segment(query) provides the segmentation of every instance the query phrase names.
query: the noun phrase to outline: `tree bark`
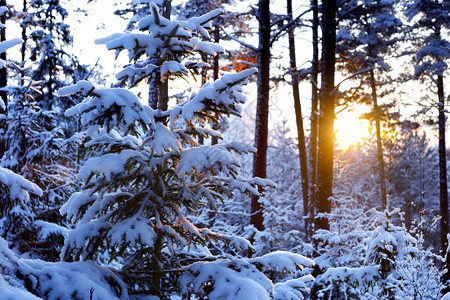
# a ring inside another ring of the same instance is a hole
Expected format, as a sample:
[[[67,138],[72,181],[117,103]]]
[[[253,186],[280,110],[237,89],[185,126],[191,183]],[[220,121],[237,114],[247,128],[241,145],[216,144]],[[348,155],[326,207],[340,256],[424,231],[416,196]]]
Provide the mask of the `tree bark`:
[[[448,216],[448,196],[447,173],[446,147],[445,132],[446,123],[445,120],[445,107],[443,75],[437,75],[437,82],[439,105],[438,103],[439,113],[438,121],[439,129],[439,158],[440,190],[440,213],[441,217],[440,222],[441,232],[440,233],[442,255],[446,258],[445,265],[447,272],[443,274],[443,283],[447,283],[450,278],[450,258],[445,256],[447,252],[448,244],[447,236],[449,233]]]
[[[309,222],[307,218],[309,213],[308,208],[308,196],[309,188],[308,171],[305,140],[304,128],[301,105],[299,89],[299,82],[297,74],[296,76],[297,67],[296,63],[295,46],[294,34],[295,26],[292,26],[288,33],[290,63],[290,67],[294,102],[296,120],[298,141],[299,159],[301,171],[302,187],[303,203],[305,226],[305,239],[309,240],[308,230]],[[292,20],[292,0],[287,0],[287,12],[289,20]]]
[[[5,140],[4,139],[4,135],[7,130],[8,126],[6,119],[8,111],[7,95],[6,91],[0,91],[1,100],[4,103],[5,109],[0,107],[0,114],[5,115],[0,121],[0,159],[2,158],[6,150]],[[0,88],[6,87],[7,83],[7,66],[0,69]],[[0,31],[0,41],[3,42],[6,40],[6,29],[2,28]],[[6,12],[0,17],[0,21],[4,26],[6,23]],[[0,53],[0,59],[6,60],[6,52],[2,52],[4,53]],[[0,6],[6,6],[6,0],[0,0]]]
[[[257,14],[257,18],[259,22],[259,40],[258,59],[257,100],[257,106],[255,126],[255,146],[257,150],[254,156],[253,167],[253,177],[266,178],[267,143],[268,131],[269,94],[270,66],[270,0],[259,0]],[[259,196],[253,196],[251,202],[251,217],[250,222],[259,230],[264,230],[263,219],[262,205],[258,202]]]
[[[379,108],[378,103],[374,71],[373,68],[370,72],[370,81],[372,97],[375,116],[376,135],[377,151],[378,169],[379,173],[380,187],[380,192],[382,208],[383,211],[388,208],[386,186],[385,171],[382,142],[381,133],[381,113]]]
[[[318,37],[319,23],[319,15],[318,0],[312,0],[311,3],[313,13],[312,28],[312,45],[313,47],[311,81],[311,124],[310,143],[311,147],[310,164],[311,168],[310,197],[311,200],[309,210],[310,216],[310,220],[313,220],[315,208],[316,208],[317,172],[317,153],[318,131],[318,84],[319,62],[319,41]],[[311,225],[315,224],[311,221]]]
[[[329,198],[332,194],[333,174],[334,131],[333,129],[334,123],[335,89],[334,83],[335,69],[336,29],[336,1],[323,1],[322,6],[322,82],[320,94],[320,108],[319,121],[318,144],[318,180],[317,203],[317,209],[318,213],[329,213],[331,206]],[[321,216],[316,220],[317,229],[329,229],[329,223],[327,217]]]
[[[168,109],[168,80],[161,81],[159,70],[149,81],[149,88],[148,105],[154,109],[160,109],[164,111]],[[171,13],[171,0],[165,0],[161,9],[161,13],[164,18],[170,19]],[[151,64],[160,67],[162,63],[161,57],[155,56],[151,58]]]
[[[7,66],[4,67],[6,68],[1,68],[0,71],[0,86],[1,88],[6,87],[7,83]],[[2,28],[0,31],[0,41],[2,42],[6,41],[6,28]],[[6,108],[7,106],[7,95],[6,91],[0,91],[0,96],[2,99],[5,105]],[[4,13],[0,18],[1,24],[5,25],[6,23],[6,13]],[[0,54],[0,59],[2,59],[6,62],[6,52],[4,52]],[[7,112],[7,108],[4,109],[0,108],[0,113],[2,114],[6,114]],[[6,6],[6,0],[0,0],[0,6]]]
[[[369,71],[370,80],[371,94],[373,103],[376,131],[377,156],[379,177],[380,185],[380,195],[382,207],[383,212],[388,207],[387,198],[385,171],[384,159],[383,154],[383,148],[381,134],[381,114],[380,109],[378,103],[377,91],[374,68]],[[371,41],[372,35],[373,37],[372,28],[368,21],[366,15],[365,20],[367,24],[367,32],[369,33],[368,50],[368,55],[371,60],[375,60],[376,58],[373,45],[374,41]],[[374,64],[371,66],[374,67]]]
[[[23,42],[21,46],[21,60],[22,66],[20,67],[24,68],[25,67],[26,53],[27,33],[26,34],[27,25],[24,23],[23,22],[22,29],[22,34],[21,32]],[[25,16],[23,17],[26,17],[27,11],[27,0],[23,0],[23,13]],[[24,85],[24,81],[25,73],[24,71],[21,71],[21,74],[20,85]]]
[[[213,67],[213,79],[214,81],[218,79],[219,77],[219,53],[218,53],[214,56]],[[216,23],[214,31],[214,41],[215,43],[219,43],[220,39],[220,27],[217,20],[216,19]],[[211,142],[212,146],[218,144],[218,140],[216,137],[212,137]],[[218,129],[218,125],[214,124],[213,125],[213,129],[216,130]]]

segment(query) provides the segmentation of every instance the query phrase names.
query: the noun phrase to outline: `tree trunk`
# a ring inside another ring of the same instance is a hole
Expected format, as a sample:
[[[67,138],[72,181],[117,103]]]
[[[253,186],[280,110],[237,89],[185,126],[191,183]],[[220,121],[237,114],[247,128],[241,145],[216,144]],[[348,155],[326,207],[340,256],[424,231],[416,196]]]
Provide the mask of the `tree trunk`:
[[[214,81],[218,79],[219,77],[219,53],[218,53],[214,56],[213,65],[213,79]],[[218,23],[217,19],[214,31],[214,42],[218,44],[220,40],[220,27]],[[209,217],[210,223],[209,221],[210,228],[214,225],[216,214],[216,213],[210,205]],[[218,144],[218,138],[216,137],[212,137],[211,140],[211,145],[215,145]],[[216,130],[220,129],[218,124],[212,124],[212,129]]]
[[[159,96],[160,96],[158,108],[162,110],[162,111],[166,111],[168,108],[169,95],[168,94],[169,88],[168,84],[168,80],[165,80],[165,81],[161,83],[161,88]],[[163,17],[170,20],[171,16],[171,0],[165,0],[163,4],[162,13]]]
[[[27,41],[26,24],[23,24],[22,27],[22,38],[23,42],[21,46],[21,61],[22,65],[21,68],[24,68],[25,66],[26,54],[26,43]],[[25,16],[26,18],[27,10],[27,0],[23,0],[23,13]],[[20,85],[24,85],[24,81],[25,73],[24,71],[21,71],[21,74]]]
[[[448,242],[447,236],[449,232],[448,219],[448,198],[447,175],[446,147],[445,134],[445,106],[443,76],[438,74],[437,83],[439,104],[439,116],[438,120],[439,128],[439,163],[440,185],[440,213],[441,217],[440,221],[441,233],[440,237],[441,239],[441,245],[442,255],[446,257],[445,266],[447,272],[443,274],[443,283],[447,283],[450,278],[449,274],[450,270],[450,258],[445,256],[447,252]]]
[[[255,146],[257,150],[254,156],[253,167],[253,177],[266,178],[266,172],[268,125],[269,100],[270,60],[270,0],[259,0],[258,6],[257,17],[259,24],[259,38],[258,61],[257,97],[257,106],[255,126]],[[255,226],[258,230],[264,230],[262,207],[258,200],[259,197],[253,196],[251,203],[251,224]]]
[[[333,174],[334,131],[333,128],[334,124],[335,88],[334,84],[335,62],[336,34],[336,1],[323,1],[322,6],[322,82],[320,96],[319,130],[318,135],[318,174],[317,209],[318,213],[329,213],[331,207],[329,198],[332,194]],[[327,217],[321,216],[317,218],[317,229],[329,229],[329,223]]]
[[[6,68],[1,68],[0,71],[0,88],[6,87],[7,83],[7,66],[4,67]],[[1,28],[0,33],[0,41],[2,42],[6,41],[6,30],[5,28]],[[6,108],[7,106],[7,92],[5,91],[0,91],[0,96],[3,101],[5,105]],[[5,13],[0,17],[1,24],[5,25],[6,23],[6,13]],[[4,52],[0,54],[0,59],[2,59],[6,62],[6,52]],[[0,6],[6,6],[6,0],[0,0]],[[2,114],[6,114],[8,109],[4,109],[0,108],[0,113]]]
[[[154,109],[160,109],[164,111],[168,109],[168,81],[161,82],[160,73],[156,71],[156,76],[150,78],[149,83],[149,88],[148,105]],[[171,0],[165,0],[162,7],[161,12],[162,16],[170,20],[171,12]],[[160,67],[161,65],[161,58],[156,56],[151,58],[151,64]]]
[[[214,81],[218,79],[219,77],[219,53],[218,53],[214,56],[213,69],[213,79]],[[219,43],[220,39],[220,27],[217,20],[216,19],[216,23],[214,31],[214,41],[215,43]],[[218,143],[218,139],[216,137],[212,137],[211,142],[212,145],[216,145]],[[214,124],[213,125],[213,129],[216,130],[218,129],[218,125]]]
[[[377,153],[378,166],[380,185],[380,192],[382,208],[383,212],[387,207],[387,196],[386,187],[385,170],[383,153],[383,149],[381,135],[381,113],[378,104],[374,71],[373,68],[370,72],[370,82],[375,118],[376,133]]]
[[[7,95],[6,91],[0,91],[1,100],[4,103],[5,109],[0,107],[0,114],[5,115],[0,122],[0,159],[2,158],[6,150],[5,140],[4,139],[4,135],[7,130],[8,125],[6,121],[7,111],[8,106],[7,99]],[[0,69],[0,88],[6,87],[7,83],[7,66]],[[6,40],[6,29],[2,28],[0,31],[0,41],[3,42]],[[6,23],[6,12],[1,16],[0,20],[3,25],[7,24]],[[6,60],[6,52],[0,53],[0,59]],[[6,0],[0,0],[0,6],[6,6]]]
[[[318,130],[318,84],[319,62],[319,41],[318,37],[319,21],[319,15],[318,0],[312,0],[311,3],[313,13],[312,28],[312,38],[313,54],[312,61],[311,84],[311,88],[312,92],[311,97],[311,124],[310,143],[311,147],[310,164],[311,168],[310,197],[311,200],[309,209],[310,217],[309,215],[310,220],[313,220],[315,208],[316,208],[317,172],[317,152]],[[311,225],[315,224],[311,221]]]
[[[309,187],[308,172],[306,151],[304,131],[300,97],[298,76],[296,74],[297,68],[296,64],[295,45],[294,34],[295,26],[292,26],[288,34],[289,47],[290,65],[294,103],[296,120],[298,142],[299,158],[301,171],[302,185],[303,205],[305,221],[305,239],[309,241],[308,230],[308,225],[309,223],[307,218],[309,213],[308,208],[308,197]],[[292,20],[292,0],[287,0],[287,12],[289,20]]]

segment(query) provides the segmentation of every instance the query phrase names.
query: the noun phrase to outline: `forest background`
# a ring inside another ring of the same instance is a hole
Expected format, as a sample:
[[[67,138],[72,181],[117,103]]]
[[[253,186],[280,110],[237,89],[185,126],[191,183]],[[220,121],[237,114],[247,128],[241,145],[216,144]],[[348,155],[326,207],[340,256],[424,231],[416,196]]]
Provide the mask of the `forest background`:
[[[444,0],[274,1],[201,0],[179,1],[148,0],[134,1],[76,1],[45,0],[1,1],[0,116],[0,173],[0,291],[5,299],[130,299],[438,299],[448,297],[448,208],[446,124],[450,51],[450,3]]]

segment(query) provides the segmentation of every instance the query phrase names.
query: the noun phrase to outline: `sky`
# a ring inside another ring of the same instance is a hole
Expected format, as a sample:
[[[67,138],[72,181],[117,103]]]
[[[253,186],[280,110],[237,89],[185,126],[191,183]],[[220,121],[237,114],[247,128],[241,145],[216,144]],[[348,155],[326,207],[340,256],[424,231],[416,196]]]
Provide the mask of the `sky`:
[[[88,4],[86,0],[79,0],[75,1],[63,0],[63,5],[69,12],[69,17],[65,22],[71,25],[71,31],[73,35],[73,51],[80,59],[82,63],[92,65],[97,62],[106,78],[108,85],[115,81],[114,76],[127,61],[124,55],[116,62],[113,51],[108,51],[104,45],[96,45],[95,40],[109,35],[116,32],[123,32],[128,22],[113,13],[118,8],[113,4],[117,2],[128,2],[128,0],[95,0]],[[275,89],[271,89],[270,117],[271,127],[285,120],[291,129],[291,136],[296,137],[295,113],[291,89],[287,83],[282,83]],[[353,111],[345,110],[338,114],[336,124],[338,137],[342,140],[347,139],[343,143],[345,148],[351,141],[345,137],[350,129],[358,128],[358,134],[353,129],[351,135],[362,135],[364,130],[359,130],[365,126],[358,118],[360,114],[367,112],[370,108],[366,107],[362,109],[358,108]],[[311,32],[296,30],[297,63],[298,67],[308,67],[311,54]],[[304,81],[300,85],[300,93],[302,104],[302,111],[306,128],[309,126],[311,88],[309,82]],[[274,67],[278,64],[288,66],[287,38],[282,38],[279,42],[275,43],[272,52],[274,56],[279,58],[274,62]],[[285,0],[272,1],[272,13],[285,14]],[[256,96],[256,88],[253,84],[246,88],[249,90],[248,99],[250,108],[255,106]],[[20,29],[16,23],[12,26],[8,25],[7,38],[20,37]],[[294,16],[304,10],[303,1],[294,1]],[[22,0],[9,0],[7,4],[15,4],[20,11],[22,7]],[[222,43],[225,48],[235,48],[239,44],[232,42]],[[256,1],[244,1],[244,6],[250,5]],[[257,44],[257,38],[246,42]],[[254,113],[250,109],[249,118]],[[174,0],[173,4],[176,5],[179,0]],[[280,72],[274,68],[273,73]],[[285,78],[290,81],[289,76]]]

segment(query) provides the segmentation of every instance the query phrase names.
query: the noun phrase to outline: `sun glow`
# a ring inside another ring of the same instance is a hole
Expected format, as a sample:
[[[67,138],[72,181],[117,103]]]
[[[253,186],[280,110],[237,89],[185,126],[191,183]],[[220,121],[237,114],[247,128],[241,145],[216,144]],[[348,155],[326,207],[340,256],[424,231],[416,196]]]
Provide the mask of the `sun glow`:
[[[364,140],[371,136],[370,123],[368,120],[359,118],[360,115],[355,112],[346,112],[338,116],[334,123],[335,135],[336,140],[338,149],[346,150],[353,145],[362,144]]]

